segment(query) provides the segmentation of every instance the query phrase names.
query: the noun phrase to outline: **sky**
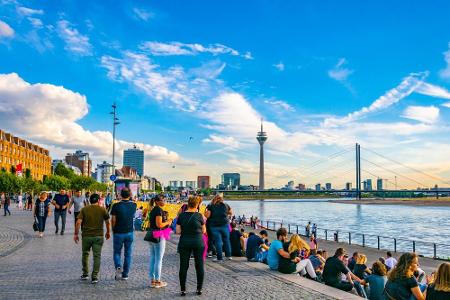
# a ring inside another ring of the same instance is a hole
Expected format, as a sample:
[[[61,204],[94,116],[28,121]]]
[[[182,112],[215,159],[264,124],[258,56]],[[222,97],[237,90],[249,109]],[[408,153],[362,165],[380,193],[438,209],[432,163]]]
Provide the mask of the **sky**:
[[[355,181],[354,143],[361,143],[362,178],[383,178],[386,187],[411,188],[450,185],[450,18],[450,1],[435,1],[432,6],[423,1],[262,1],[118,1],[112,6],[104,1],[44,1],[0,0],[0,128],[44,146],[50,150],[52,158],[62,158],[64,154],[79,149],[89,152],[94,164],[112,160],[112,133],[111,104],[117,102],[120,123],[117,128],[116,155],[120,168],[123,150],[136,145],[145,151],[145,173],[166,183],[170,180],[195,180],[198,175],[210,175],[213,184],[218,184],[223,172],[240,172],[242,184],[258,184],[259,148],[256,137],[262,119],[268,139],[265,145],[266,187],[281,187],[291,180],[311,186],[317,183],[331,182],[336,189]]]

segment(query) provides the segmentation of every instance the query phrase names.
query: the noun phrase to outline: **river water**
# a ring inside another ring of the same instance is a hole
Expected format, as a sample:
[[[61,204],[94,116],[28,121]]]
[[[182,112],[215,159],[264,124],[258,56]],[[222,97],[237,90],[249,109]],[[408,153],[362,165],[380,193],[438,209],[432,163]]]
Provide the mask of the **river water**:
[[[318,233],[318,238],[325,238],[325,228],[329,239],[333,239],[333,233],[339,230],[339,240],[348,242],[350,231],[352,243],[363,245],[363,235],[365,245],[377,248],[377,236],[380,236],[380,248],[394,250],[394,238],[397,238],[397,251],[413,251],[413,245],[412,240],[416,241],[415,250],[420,254],[432,257],[434,252],[432,244],[436,243],[436,256],[443,258],[450,258],[450,207],[435,207],[396,205],[366,205],[333,203],[328,199],[315,199],[283,200],[271,199],[269,200],[240,200],[227,202],[232,208],[235,215],[257,216],[266,224],[265,220],[283,222],[285,228],[289,224],[299,224],[299,232],[304,233],[307,220],[316,223],[319,228]],[[291,231],[296,232],[296,226],[291,226]],[[274,226],[269,223],[269,227]]]

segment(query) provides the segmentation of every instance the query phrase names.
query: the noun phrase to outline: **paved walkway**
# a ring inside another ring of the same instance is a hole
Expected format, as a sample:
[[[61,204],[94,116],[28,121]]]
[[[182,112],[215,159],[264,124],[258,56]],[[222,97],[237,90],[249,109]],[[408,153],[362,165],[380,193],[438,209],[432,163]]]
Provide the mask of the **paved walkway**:
[[[80,282],[78,279],[81,274],[81,245],[75,245],[72,239],[73,229],[73,216],[68,214],[66,236],[54,235],[53,217],[48,219],[46,236],[42,239],[35,237],[32,231],[32,222],[31,213],[13,209],[11,218],[0,216],[0,299],[143,299],[147,298],[158,299],[167,299],[179,296],[178,271],[178,258],[176,254],[176,241],[169,242],[163,264],[163,278],[169,285],[164,289],[149,289],[148,270],[149,257],[147,244],[143,239],[143,233],[137,233],[130,279],[126,282],[115,281],[113,277],[114,271],[112,256],[112,241],[107,241],[104,246],[99,284],[93,285],[89,282]],[[352,295],[346,293],[342,295],[336,290],[303,278],[291,274],[293,280],[276,272],[271,272],[261,264],[252,268],[247,262],[235,261],[218,264],[208,260],[206,264],[206,273],[203,299],[352,299]],[[195,289],[195,275],[192,264],[188,276],[188,298],[200,298],[192,295]]]

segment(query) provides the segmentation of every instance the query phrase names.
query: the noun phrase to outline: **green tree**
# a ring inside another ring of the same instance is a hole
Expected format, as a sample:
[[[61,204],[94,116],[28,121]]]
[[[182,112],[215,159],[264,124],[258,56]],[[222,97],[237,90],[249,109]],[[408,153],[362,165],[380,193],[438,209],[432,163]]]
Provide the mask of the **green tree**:
[[[46,178],[45,177],[44,183],[48,188],[49,189],[53,191],[58,191],[61,189],[68,189],[70,186],[70,181],[66,178],[62,176],[56,175],[51,175]]]
[[[107,186],[106,184],[95,181],[91,183],[91,185],[87,188],[91,191],[93,191],[106,192],[108,187]]]
[[[54,170],[54,174],[65,177],[70,179],[76,176],[76,175],[72,169],[68,168],[61,163],[58,163]]]
[[[90,177],[80,176],[75,175],[75,176],[70,179],[70,187],[74,190],[84,190],[89,188],[91,184],[92,184],[95,182],[93,178]]]
[[[1,172],[0,175],[0,190],[1,192],[14,193],[20,192],[20,186],[21,188],[20,182],[18,177],[10,173],[5,172]]]
[[[28,168],[26,168],[25,173],[25,177],[27,178],[31,178],[31,170]]]
[[[157,181],[155,184],[155,191],[162,191],[162,187],[160,182]]]
[[[10,168],[10,173],[12,174],[16,174],[16,167],[12,165]]]

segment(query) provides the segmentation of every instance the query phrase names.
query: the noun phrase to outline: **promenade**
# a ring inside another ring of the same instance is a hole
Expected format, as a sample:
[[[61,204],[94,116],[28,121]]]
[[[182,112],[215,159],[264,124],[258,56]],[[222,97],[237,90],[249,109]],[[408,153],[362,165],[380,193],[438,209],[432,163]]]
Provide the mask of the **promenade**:
[[[168,242],[163,264],[163,279],[169,283],[166,289],[153,289],[149,288],[148,269],[149,259],[147,243],[143,239],[143,232],[136,232],[132,268],[129,281],[115,281],[112,254],[112,240],[106,241],[103,248],[100,281],[97,285],[93,285],[88,281],[82,282],[78,279],[81,274],[81,245],[73,243],[73,215],[68,215],[66,232],[64,236],[54,234],[53,215],[47,221],[46,235],[42,240],[33,234],[31,211],[19,211],[13,206],[11,217],[0,217],[0,299],[161,299],[179,298],[178,269],[178,258],[176,254],[176,236],[172,241]],[[195,275],[192,261],[188,277],[188,298],[205,299],[351,299],[359,299],[357,297],[295,275],[283,275],[277,272],[269,271],[265,265],[257,263],[248,263],[240,258],[220,265],[207,259],[204,292],[202,296],[195,296]]]

